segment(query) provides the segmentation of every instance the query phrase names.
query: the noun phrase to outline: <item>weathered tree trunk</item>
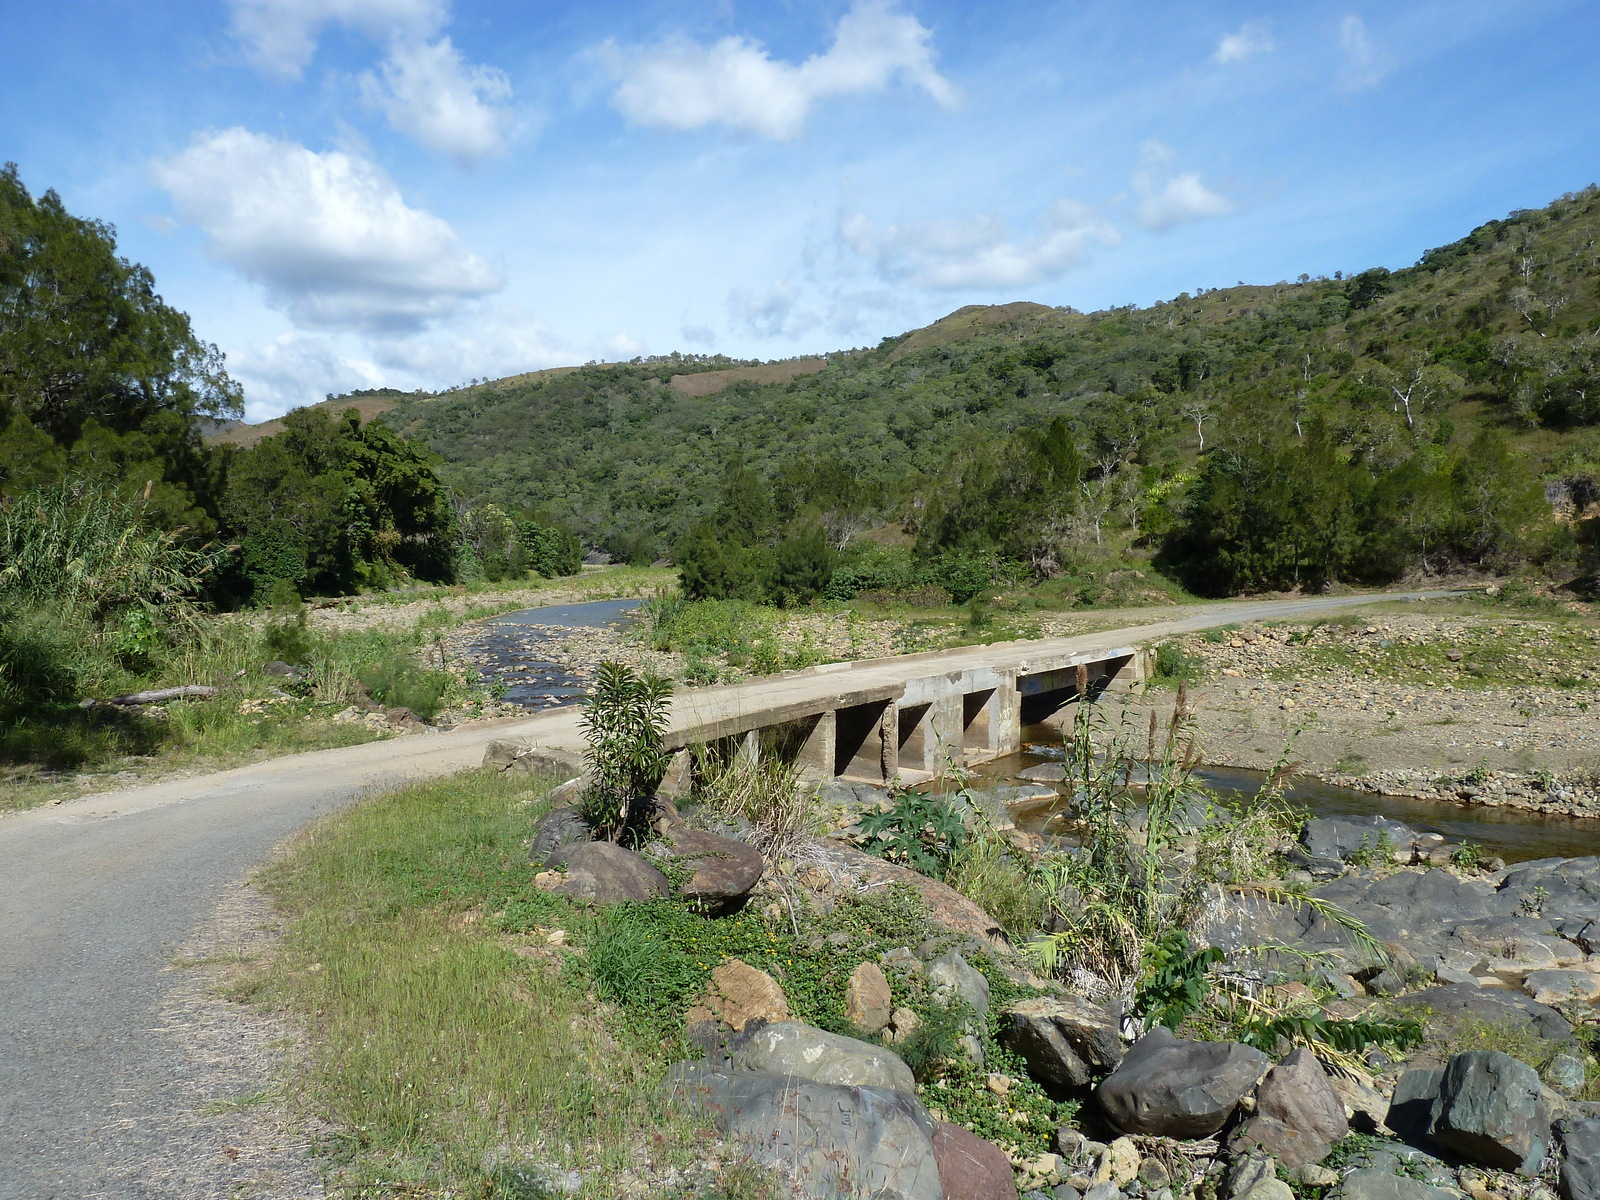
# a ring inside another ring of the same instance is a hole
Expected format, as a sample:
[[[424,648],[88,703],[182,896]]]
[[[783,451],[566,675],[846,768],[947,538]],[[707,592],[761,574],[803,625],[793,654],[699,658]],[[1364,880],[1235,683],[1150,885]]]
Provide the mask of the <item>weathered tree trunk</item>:
[[[188,698],[212,698],[219,692],[216,687],[201,685],[186,685],[179,687],[132,693],[102,700],[90,698],[80,701],[80,707],[85,708],[105,706],[128,707],[165,702],[169,700]]]

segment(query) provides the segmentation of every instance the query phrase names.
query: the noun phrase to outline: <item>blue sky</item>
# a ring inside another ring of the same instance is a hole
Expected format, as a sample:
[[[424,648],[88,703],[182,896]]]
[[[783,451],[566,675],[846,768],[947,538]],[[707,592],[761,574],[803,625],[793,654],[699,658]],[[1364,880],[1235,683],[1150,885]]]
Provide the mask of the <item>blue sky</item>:
[[[1590,0],[1353,4],[1060,3],[962,5],[921,0],[793,0],[789,3],[513,4],[471,0],[61,0],[10,8],[0,49],[0,151],[35,192],[54,187],[73,211],[115,223],[124,253],[154,270],[161,292],[227,353],[254,420],[357,386],[435,387],[551,365],[683,350],[769,358],[873,343],[967,304],[1025,299],[1086,309],[1167,299],[1183,290],[1406,264],[1487,219],[1544,202],[1600,178],[1600,12]]]

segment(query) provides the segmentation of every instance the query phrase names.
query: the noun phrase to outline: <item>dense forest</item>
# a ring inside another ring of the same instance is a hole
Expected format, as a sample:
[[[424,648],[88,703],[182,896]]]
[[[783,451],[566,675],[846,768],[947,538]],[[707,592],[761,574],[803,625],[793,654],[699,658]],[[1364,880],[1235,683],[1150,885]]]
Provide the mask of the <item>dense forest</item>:
[[[588,367],[466,387],[441,396],[400,396],[380,420],[431,447],[452,485],[510,507],[546,512],[595,546],[636,562],[680,551],[707,561],[706,588],[806,595],[824,557],[862,581],[983,558],[999,573],[1038,575],[1150,559],[1201,593],[1393,580],[1409,573],[1537,566],[1564,577],[1592,568],[1593,506],[1600,497],[1600,193],[1594,187],[1486,224],[1406,268],[1184,294],[1169,302],[1090,313],[1025,304],[969,309],[873,348],[831,355],[823,369],[776,381],[737,379],[710,395],[672,381],[709,365],[670,358]],[[775,584],[777,550],[808,564]],[[858,537],[913,545],[898,561]]]

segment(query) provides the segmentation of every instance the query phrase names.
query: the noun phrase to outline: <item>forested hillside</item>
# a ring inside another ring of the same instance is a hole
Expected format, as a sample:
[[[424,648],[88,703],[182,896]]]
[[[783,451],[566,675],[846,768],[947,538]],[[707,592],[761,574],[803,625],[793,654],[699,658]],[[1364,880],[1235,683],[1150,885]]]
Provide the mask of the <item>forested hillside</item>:
[[[1580,565],[1585,526],[1565,518],[1584,515],[1600,494],[1599,192],[1592,188],[1486,224],[1405,269],[1182,294],[1169,302],[1090,313],[1025,304],[969,309],[874,348],[832,355],[826,369],[771,383],[740,381],[710,395],[687,395],[669,382],[691,366],[676,356],[477,385],[440,397],[402,396],[381,420],[432,447],[449,482],[509,507],[544,512],[614,554],[641,560],[669,552],[696,529],[770,550],[802,528],[820,524],[836,552],[865,528],[902,522],[923,561],[959,553],[1045,574],[1126,554],[1152,555],[1196,589],[1213,592],[1313,584],[1332,577],[1374,582],[1419,570],[1540,563],[1558,575]],[[764,492],[742,518],[725,501],[731,478],[751,474]]]

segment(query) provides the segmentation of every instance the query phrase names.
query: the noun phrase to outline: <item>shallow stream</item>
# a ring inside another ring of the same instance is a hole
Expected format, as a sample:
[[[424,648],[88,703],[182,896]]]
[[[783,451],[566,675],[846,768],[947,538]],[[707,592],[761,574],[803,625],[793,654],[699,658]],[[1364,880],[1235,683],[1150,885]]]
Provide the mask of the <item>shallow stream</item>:
[[[562,664],[547,657],[551,646],[561,641],[565,630],[626,625],[641,602],[633,598],[541,607],[509,613],[479,624],[477,635],[463,649],[485,680],[498,680],[506,684],[505,702],[535,711],[572,704],[586,692],[585,681]]]

